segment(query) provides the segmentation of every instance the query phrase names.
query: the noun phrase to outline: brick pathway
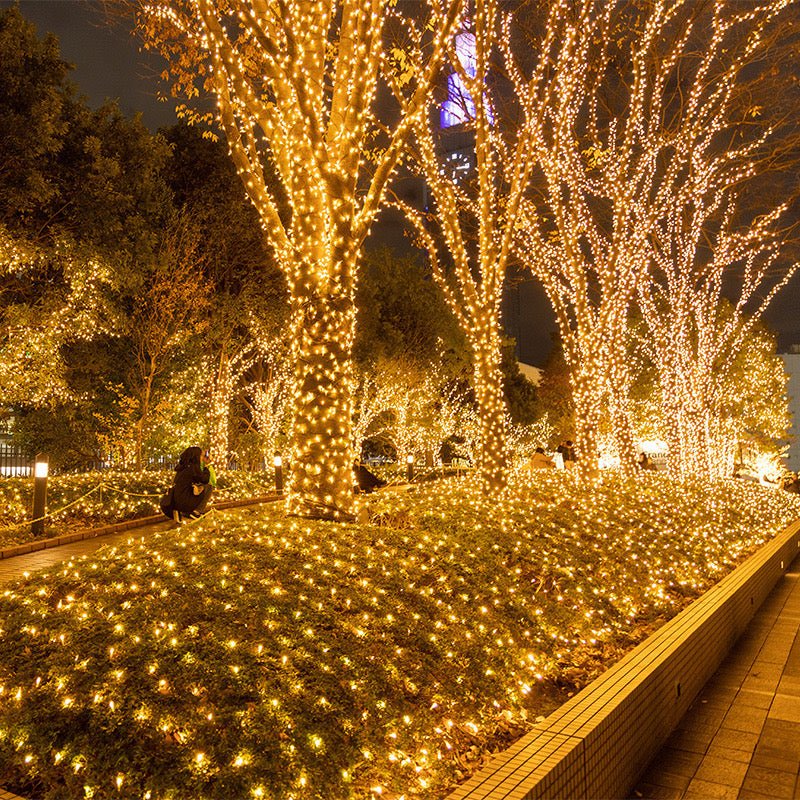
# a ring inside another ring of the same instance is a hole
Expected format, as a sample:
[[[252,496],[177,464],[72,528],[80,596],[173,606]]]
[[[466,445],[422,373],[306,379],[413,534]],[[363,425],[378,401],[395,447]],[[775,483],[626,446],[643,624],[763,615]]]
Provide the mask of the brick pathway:
[[[661,800],[800,800],[800,559],[799,555],[764,603],[719,669],[699,695],[633,792],[631,797]]]

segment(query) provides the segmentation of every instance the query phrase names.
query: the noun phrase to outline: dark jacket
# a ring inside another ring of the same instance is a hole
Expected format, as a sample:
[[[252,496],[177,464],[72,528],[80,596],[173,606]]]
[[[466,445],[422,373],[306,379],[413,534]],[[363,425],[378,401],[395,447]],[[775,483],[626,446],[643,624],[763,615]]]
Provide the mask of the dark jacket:
[[[358,463],[354,464],[353,470],[356,484],[359,492],[368,493],[386,485],[386,482],[376,476],[362,464]]]
[[[184,466],[179,466],[176,472],[173,489],[173,508],[181,513],[188,514],[197,509],[202,500],[202,495],[195,495],[193,488],[195,484],[204,486],[208,484],[210,480],[209,470],[199,464],[191,463]]]

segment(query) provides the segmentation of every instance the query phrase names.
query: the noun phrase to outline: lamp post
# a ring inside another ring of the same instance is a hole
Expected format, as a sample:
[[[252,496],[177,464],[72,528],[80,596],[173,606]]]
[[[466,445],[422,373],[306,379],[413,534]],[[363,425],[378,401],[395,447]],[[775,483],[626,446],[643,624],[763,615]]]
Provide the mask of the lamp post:
[[[277,453],[274,458],[275,478],[275,486],[277,495],[283,494],[284,488],[282,462],[282,457]]]
[[[414,458],[413,454],[409,454],[406,459],[406,477],[408,482],[412,482],[414,475]]]
[[[35,459],[34,470],[33,519],[31,530],[34,537],[43,535],[46,509],[46,499],[47,479],[49,471],[49,460],[47,455],[38,453]]]

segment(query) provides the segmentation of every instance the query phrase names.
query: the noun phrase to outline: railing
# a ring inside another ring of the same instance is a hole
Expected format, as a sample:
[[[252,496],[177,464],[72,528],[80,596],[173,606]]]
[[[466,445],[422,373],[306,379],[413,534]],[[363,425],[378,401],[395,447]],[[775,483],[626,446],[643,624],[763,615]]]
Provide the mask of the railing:
[[[8,477],[11,476],[31,476],[33,473],[33,460],[19,448],[13,447],[4,443],[0,443],[0,475]]]
[[[33,468],[34,458],[28,452],[17,446],[0,441],[0,477],[29,477],[33,475]],[[50,474],[79,474],[116,469],[122,469],[123,465],[109,458],[99,458],[67,469],[55,468],[51,465]],[[144,468],[148,470],[172,470],[177,462],[177,456],[160,455],[149,457],[145,460]],[[227,469],[235,471],[240,468],[245,469],[251,464],[240,464],[233,459],[227,464]],[[267,471],[266,461],[262,461],[262,470],[249,469],[249,471]]]

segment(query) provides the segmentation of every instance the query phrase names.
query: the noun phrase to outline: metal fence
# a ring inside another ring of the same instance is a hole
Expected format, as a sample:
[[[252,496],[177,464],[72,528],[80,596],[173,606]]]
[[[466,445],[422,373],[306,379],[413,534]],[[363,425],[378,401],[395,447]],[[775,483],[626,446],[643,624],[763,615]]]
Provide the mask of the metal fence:
[[[5,476],[31,476],[33,473],[33,460],[19,448],[10,445],[6,443],[0,443],[0,475]]]
[[[33,476],[34,458],[20,447],[0,441],[0,476],[7,477],[17,476],[28,477]],[[114,469],[121,469],[122,465],[110,459],[98,459],[67,469],[50,468],[50,474],[61,474],[66,473],[77,474]],[[174,456],[154,456],[146,459],[144,468],[150,470],[162,470],[173,469],[177,460]]]

